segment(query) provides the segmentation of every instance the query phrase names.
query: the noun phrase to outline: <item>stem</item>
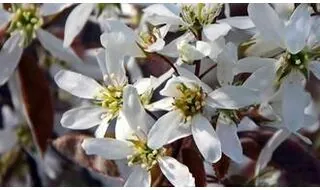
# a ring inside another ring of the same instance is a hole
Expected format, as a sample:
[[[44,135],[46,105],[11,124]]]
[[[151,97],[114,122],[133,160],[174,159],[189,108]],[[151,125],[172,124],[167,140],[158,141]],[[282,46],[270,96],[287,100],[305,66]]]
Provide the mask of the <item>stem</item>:
[[[196,60],[195,63],[195,73],[194,74],[198,77],[199,77],[201,65],[201,60]]]
[[[167,57],[160,54],[155,54],[158,55],[160,57],[171,66],[174,70],[177,76],[181,76],[180,75],[178,71],[173,62],[170,61]]]
[[[215,64],[210,67],[199,76],[200,80],[202,78],[212,70],[218,65],[216,64]]]

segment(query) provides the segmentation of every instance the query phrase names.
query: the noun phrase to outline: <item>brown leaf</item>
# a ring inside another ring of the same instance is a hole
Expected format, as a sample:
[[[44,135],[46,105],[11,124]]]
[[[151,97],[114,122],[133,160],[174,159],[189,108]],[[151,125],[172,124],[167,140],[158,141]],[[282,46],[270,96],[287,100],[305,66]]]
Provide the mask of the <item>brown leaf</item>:
[[[206,185],[206,175],[203,162],[201,157],[198,153],[198,152],[190,148],[186,148],[182,149],[182,159],[183,163],[187,166],[195,179],[196,188],[197,187],[205,187]]]
[[[291,185],[311,185],[320,185],[320,162],[317,158],[313,150],[309,147],[301,143],[301,141],[296,137],[292,135],[289,139],[284,142],[274,151],[271,162],[270,164],[279,168],[285,171],[288,179]],[[252,132],[243,132],[239,133],[240,139],[246,138],[250,138],[257,144],[253,145],[249,151],[253,152],[256,151],[257,156],[260,153],[262,147],[264,146],[274,133],[274,130],[268,129],[264,129],[264,130]],[[246,144],[242,144],[244,148],[244,154],[255,160],[256,156],[252,156],[252,153],[249,153]],[[260,149],[257,147],[260,146]]]
[[[53,110],[53,105],[50,92],[49,84],[42,69],[38,66],[36,56],[31,53],[24,52],[22,56],[18,67],[19,69],[19,75],[21,87],[21,91],[24,104],[26,111],[28,123],[31,128],[32,133],[34,141],[41,154],[45,153],[47,146],[47,140],[51,137],[53,128],[53,120],[54,115]]]
[[[101,157],[92,155],[86,155],[86,154],[82,148],[81,144],[85,138],[90,138],[90,136],[82,134],[75,133],[71,133],[60,137],[53,141],[53,146],[57,151],[70,160],[80,165],[81,166],[93,171],[106,175],[116,177],[120,176],[117,166],[114,162],[110,160],[106,160]]]
[[[218,179],[220,179],[220,180],[224,178],[228,171],[230,163],[230,159],[224,154],[223,153],[221,158],[217,163],[213,164],[212,165],[213,168]]]

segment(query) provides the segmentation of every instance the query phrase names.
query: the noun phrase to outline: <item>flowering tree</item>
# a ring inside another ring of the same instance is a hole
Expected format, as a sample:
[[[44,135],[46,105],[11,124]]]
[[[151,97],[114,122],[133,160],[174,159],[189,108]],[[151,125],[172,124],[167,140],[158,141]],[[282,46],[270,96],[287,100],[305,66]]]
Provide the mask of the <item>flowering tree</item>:
[[[0,184],[4,186],[148,186],[294,186],[298,185],[313,186],[320,184],[319,137],[318,105],[319,95],[317,88],[320,78],[320,29],[319,4],[144,4],[13,4],[3,4],[0,10],[1,47],[0,56],[0,104],[1,108],[0,147]]]

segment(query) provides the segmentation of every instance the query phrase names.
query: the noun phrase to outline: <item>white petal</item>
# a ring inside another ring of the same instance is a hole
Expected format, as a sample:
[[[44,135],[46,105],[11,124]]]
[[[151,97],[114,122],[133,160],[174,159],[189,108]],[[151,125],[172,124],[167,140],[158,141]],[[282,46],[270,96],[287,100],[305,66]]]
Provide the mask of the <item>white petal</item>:
[[[270,66],[274,65],[277,60],[275,59],[268,58],[252,57],[245,57],[247,58],[240,59],[236,65],[235,64],[234,73],[236,75],[240,73],[252,73],[254,72],[261,67]]]
[[[191,125],[192,130],[192,134],[196,144],[198,148],[205,160],[211,163],[214,163],[220,160],[222,154],[221,151],[221,144],[216,133],[213,128],[213,127],[208,120],[200,114],[196,114],[192,119],[192,127]]]
[[[258,3],[250,3],[248,7],[248,12],[249,16],[257,28],[260,33],[266,41],[270,41],[275,44],[285,49],[284,43],[285,35],[285,30],[283,21],[281,20],[277,14],[274,9],[272,9],[270,5],[266,4]]]
[[[69,15],[66,21],[64,33],[64,39],[63,46],[66,47],[70,46],[75,37],[79,34],[87,21],[95,5],[96,4],[87,3],[83,3],[74,8],[70,14]]]
[[[229,25],[225,23],[222,23],[218,24],[212,24],[208,25],[203,28],[203,33],[207,39],[211,40],[209,41],[214,41],[220,37],[222,36],[226,36],[231,29],[230,25]]]
[[[152,77],[148,78],[141,78],[139,79],[133,84],[137,91],[139,95],[146,93],[144,92],[149,92],[147,91],[151,90],[153,81],[155,79]]]
[[[248,88],[237,86],[225,86],[223,87],[218,89],[209,94],[210,97],[207,98],[206,101],[208,105],[216,108],[229,109],[237,109],[250,105],[254,104],[260,101],[259,94],[259,92]]]
[[[17,142],[17,138],[14,130],[8,129],[9,130],[4,129],[6,130],[0,130],[0,154],[2,154],[8,151],[13,148],[16,144]]]
[[[240,123],[238,125],[238,130],[237,130],[238,132],[243,131],[252,131],[257,129],[258,127],[255,122],[250,119],[249,117],[245,116],[245,117],[241,119]]]
[[[168,80],[165,86],[160,92],[160,93],[162,96],[177,97],[181,96],[181,92],[177,89],[177,86],[183,82],[177,77],[172,77],[172,78]]]
[[[97,95],[102,88],[100,84],[98,83],[93,79],[77,73],[70,71],[65,70],[61,70],[55,75],[54,79],[58,86],[64,90],[65,90],[72,94],[81,98],[92,99]]]
[[[210,48],[210,54],[208,55],[213,61],[217,61],[217,59],[218,55],[222,52],[225,46],[225,38],[223,37],[221,37],[219,38],[213,42],[209,42]]]
[[[81,130],[90,128],[100,124],[102,121],[101,116],[105,111],[104,109],[100,107],[88,106],[86,107],[80,107],[72,109],[64,113],[61,119],[61,125],[64,127],[71,129],[79,129]]]
[[[188,32],[187,32],[184,34],[172,41],[168,44],[160,51],[158,53],[162,54],[166,56],[173,57],[179,57],[179,53],[177,47],[177,45],[181,43],[183,41],[189,41],[194,40],[194,37],[192,33]]]
[[[305,47],[310,31],[312,25],[310,13],[309,13],[307,4],[300,4],[295,10],[290,19],[287,26],[286,27],[286,36],[285,34],[286,46],[287,48],[290,53],[295,54],[302,50]]]
[[[124,187],[150,187],[151,185],[151,173],[146,170],[138,166],[136,167],[135,167],[124,185]]]
[[[147,18],[149,22],[150,22],[154,25],[164,24],[165,23],[175,25],[179,25],[183,23],[182,19],[179,16],[180,11],[177,5],[171,4],[153,4],[153,5],[146,7],[148,8],[143,9],[143,12],[149,16]]]
[[[180,124],[184,121],[183,120],[181,113],[178,111],[171,111],[159,118],[154,125],[150,130],[148,136],[148,145],[150,148],[157,149],[161,147],[166,144],[173,142],[175,140],[182,138],[191,134],[191,130],[187,126],[183,126]]]
[[[160,110],[171,111],[173,108],[174,99],[171,97],[167,97],[155,102],[148,105],[145,107],[150,111],[156,111]]]
[[[16,33],[16,34],[10,37],[4,44],[1,50],[0,55],[0,86],[4,84],[9,78],[14,71],[18,64],[20,60],[23,50],[19,45],[21,37],[19,33]]]
[[[230,17],[223,19],[218,20],[217,22],[220,23],[226,23],[233,27],[240,29],[247,29],[255,27],[253,23],[248,16],[233,16],[235,17]]]
[[[128,27],[123,23],[119,21],[114,21],[108,20],[107,22],[112,28],[111,27],[111,32],[107,32],[103,33],[100,37],[101,44],[109,51],[111,50],[123,56],[127,55],[135,57],[143,57],[145,56],[143,52],[136,42],[137,38],[136,35],[131,28]],[[114,47],[119,47],[117,48]]]
[[[127,156],[133,154],[133,149],[129,145],[127,142],[114,139],[110,138],[92,138],[88,139],[84,139],[83,144],[82,142],[82,147],[85,151],[87,155],[97,155],[109,160],[115,160],[127,158]]]
[[[235,54],[236,50],[237,50],[236,46],[232,43],[229,42],[225,47],[223,51],[218,55],[217,75],[217,78],[221,86],[227,85],[231,85],[232,84],[234,75],[233,74],[233,69],[237,60],[237,54]]]
[[[11,14],[4,9],[2,8],[0,8],[0,29],[1,29],[7,25],[11,18]]]
[[[219,114],[219,119],[218,117],[216,128],[216,132],[219,138],[221,145],[222,152],[232,159],[234,161],[238,163],[240,163],[243,161],[244,157],[243,155],[241,143],[237,134],[237,127],[235,123],[226,116],[222,114]]]
[[[311,61],[310,65],[309,63],[309,68],[315,76],[319,79],[320,79],[320,62],[318,61]]]
[[[47,16],[52,15],[58,13],[62,11],[66,8],[72,5],[71,3],[43,3],[41,6],[40,10],[40,14],[43,16]]]
[[[108,119],[103,119],[99,122],[101,122],[99,126],[97,128],[95,132],[95,137],[98,138],[102,138],[104,137],[109,126],[111,121]]]
[[[158,159],[158,161],[160,168],[162,172],[170,182],[170,183],[176,187],[194,187],[195,185],[195,180],[191,173],[189,171],[188,167],[182,164],[172,157],[165,156],[163,157]]]
[[[261,91],[267,89],[272,86],[275,78],[276,73],[276,69],[275,65],[271,65],[269,66],[265,66],[258,69],[253,73],[250,76],[243,84],[242,86],[248,88],[255,89]]]
[[[37,32],[37,36],[42,46],[52,54],[52,56],[53,56],[68,63],[77,63],[82,64],[83,62],[77,55],[73,50],[72,48],[64,48],[63,46],[63,42],[59,39],[55,37],[55,36],[44,30],[40,29],[38,29]]]
[[[130,126],[128,122],[123,113],[124,112],[120,112],[117,118],[116,122],[115,131],[115,135],[116,139],[121,140],[127,141],[125,140],[136,138],[136,131],[133,130]]]
[[[283,86],[282,108],[282,112],[285,126],[291,131],[295,131],[303,127],[304,110],[307,104],[307,93],[304,89],[304,86],[300,84],[295,81],[291,81],[296,78],[291,79],[289,78],[284,81]]]
[[[138,136],[141,131],[145,137],[148,133],[149,131],[150,126],[151,127],[153,123],[149,123],[148,116],[141,102],[140,97],[137,92],[137,91],[133,86],[129,85],[128,85],[124,88],[123,93],[123,102],[122,111],[128,122],[128,123],[133,130],[137,132]]]
[[[105,49],[102,49],[98,50],[98,51],[96,55],[96,58],[99,65],[101,71],[103,75],[104,76],[105,76],[109,73],[108,72],[106,64],[106,56]]]
[[[282,129],[280,129],[272,136],[264,147],[261,151],[257,160],[255,174],[255,176],[259,174],[267,165],[270,160],[271,160],[273,152],[279,147],[281,143],[285,141],[290,135],[291,134],[288,130]]]

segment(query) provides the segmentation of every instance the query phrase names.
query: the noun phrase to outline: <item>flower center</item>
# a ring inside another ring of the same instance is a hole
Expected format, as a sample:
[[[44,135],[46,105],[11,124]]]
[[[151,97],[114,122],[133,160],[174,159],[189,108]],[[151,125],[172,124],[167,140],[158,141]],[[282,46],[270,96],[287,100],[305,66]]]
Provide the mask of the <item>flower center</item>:
[[[206,95],[203,91],[201,87],[197,86],[193,87],[195,88],[190,88],[185,85],[185,84],[182,83],[176,88],[181,92],[181,96],[174,99],[174,101],[173,105],[182,112],[185,117],[186,121],[188,120],[194,115],[198,113],[203,111],[203,108],[205,104],[205,99]]]
[[[287,52],[280,58],[281,64],[276,73],[277,75],[277,82],[280,83],[282,79],[286,76],[293,70],[297,70],[301,72],[305,77],[308,77],[308,69],[309,57],[307,53],[302,51],[296,54],[292,54],[288,52]]]
[[[123,87],[125,86],[117,86],[109,85],[101,90],[97,95],[96,98],[96,103],[101,106],[105,108],[114,116],[118,115],[119,111],[122,107],[123,101]]]
[[[158,28],[154,27],[148,27],[148,30],[146,31],[140,32],[139,35],[139,42],[138,42],[140,46],[145,49],[149,46],[156,42],[159,37],[160,39],[160,32]]]
[[[20,32],[23,37],[23,46],[26,47],[29,45],[36,36],[36,30],[41,27],[42,23],[43,25],[43,20],[39,12],[39,8],[32,4],[28,4],[28,5],[21,6],[15,5],[17,6],[12,6],[13,17],[10,25],[8,31],[11,34],[15,32]]]
[[[140,140],[128,140],[133,143],[134,147],[134,153],[131,155],[130,155],[127,157],[129,166],[139,165],[143,168],[147,170],[149,170],[153,168],[157,163],[158,156],[159,157],[165,156],[166,150],[165,148],[161,148],[156,150],[154,150],[148,147],[146,143]]]
[[[222,8],[222,4],[219,3],[215,4],[211,4],[197,3],[199,4],[194,4],[182,5],[181,18],[182,16],[183,21],[187,23],[188,24],[187,28],[192,28],[196,30],[200,30],[203,26],[214,23],[215,19],[220,13]]]

